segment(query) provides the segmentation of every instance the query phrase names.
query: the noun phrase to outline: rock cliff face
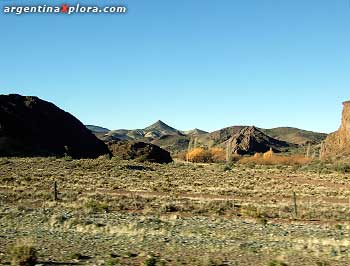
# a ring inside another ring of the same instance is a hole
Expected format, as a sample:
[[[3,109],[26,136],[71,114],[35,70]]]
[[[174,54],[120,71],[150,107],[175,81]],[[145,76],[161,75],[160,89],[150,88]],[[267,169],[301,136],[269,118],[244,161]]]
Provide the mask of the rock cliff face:
[[[347,102],[343,102],[342,122],[341,127],[342,130],[346,131],[346,132],[349,137],[350,129],[350,101],[345,101]]]
[[[0,95],[0,156],[62,156],[67,155],[76,158],[94,158],[104,154],[110,154],[107,146],[93,135],[80,121],[70,114],[60,109],[53,104],[31,96],[23,96],[14,94],[8,95]]]
[[[347,101],[343,103],[342,121],[340,128],[335,132],[329,135],[326,139],[321,146],[321,152],[320,154],[322,159],[333,158],[339,157],[345,155],[350,155],[350,101]]]

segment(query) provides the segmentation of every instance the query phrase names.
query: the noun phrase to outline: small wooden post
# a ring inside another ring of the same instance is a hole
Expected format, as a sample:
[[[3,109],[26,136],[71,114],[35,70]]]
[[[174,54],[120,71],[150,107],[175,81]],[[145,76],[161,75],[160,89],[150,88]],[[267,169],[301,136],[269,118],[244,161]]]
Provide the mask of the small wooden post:
[[[54,192],[53,190],[54,194],[54,201],[57,201],[58,199],[58,192],[57,185],[57,181],[54,181]]]
[[[297,213],[298,215],[297,211],[297,207],[296,194],[297,193],[293,192],[293,207],[294,217],[297,218]]]

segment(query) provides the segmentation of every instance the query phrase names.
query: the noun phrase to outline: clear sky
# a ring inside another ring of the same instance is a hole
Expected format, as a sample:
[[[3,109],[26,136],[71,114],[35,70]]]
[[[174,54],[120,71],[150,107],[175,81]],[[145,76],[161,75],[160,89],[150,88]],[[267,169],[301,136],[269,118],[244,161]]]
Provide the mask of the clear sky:
[[[38,96],[55,104],[76,116],[85,124],[95,124],[113,129],[124,128],[143,128],[159,119],[178,129],[187,130],[195,127],[210,131],[233,125],[254,125],[267,128],[282,126],[292,126],[315,131],[332,132],[340,126],[341,102],[350,98],[350,0],[176,0],[107,0],[81,0],[80,4],[115,5],[125,5],[129,11],[123,15],[88,14],[80,15],[56,15],[26,14],[18,16],[0,13],[0,93],[15,93]],[[1,10],[4,5],[37,3],[44,4],[63,4],[58,0],[43,0],[36,2],[29,0],[0,0]]]

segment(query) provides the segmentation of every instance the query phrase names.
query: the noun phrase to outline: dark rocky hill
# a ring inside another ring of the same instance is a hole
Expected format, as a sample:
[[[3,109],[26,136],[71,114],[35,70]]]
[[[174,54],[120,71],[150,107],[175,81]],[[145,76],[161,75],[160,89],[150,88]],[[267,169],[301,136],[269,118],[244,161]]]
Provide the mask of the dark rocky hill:
[[[74,158],[94,158],[104,154],[109,154],[108,147],[85,127],[80,121],[70,114],[62,110],[53,104],[31,96],[23,96],[14,94],[8,95],[0,95],[0,156],[61,156],[68,155]]]
[[[199,142],[206,144],[211,142],[213,146],[219,145],[225,142],[229,139],[235,134],[239,132],[244,128],[247,126],[233,126],[232,127],[228,127],[206,134],[198,136]]]

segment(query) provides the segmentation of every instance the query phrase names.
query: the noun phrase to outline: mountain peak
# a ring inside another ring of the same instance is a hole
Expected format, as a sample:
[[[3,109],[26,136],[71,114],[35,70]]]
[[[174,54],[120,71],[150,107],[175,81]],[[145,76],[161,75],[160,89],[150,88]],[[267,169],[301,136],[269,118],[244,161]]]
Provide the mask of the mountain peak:
[[[160,120],[157,121],[151,125],[144,129],[147,130],[162,130],[164,129],[169,130],[173,130],[177,131],[177,130],[171,127],[162,121]]]
[[[178,130],[168,125],[162,121],[160,120],[158,120],[158,121],[144,129],[145,135],[148,133],[152,135],[156,135],[160,136],[165,135],[172,135],[176,134],[176,135],[180,133]]]
[[[248,126],[244,128],[239,132],[248,132],[252,134],[256,133],[258,134],[262,133],[260,134],[264,134],[263,132],[254,126]]]
[[[153,124],[156,125],[169,126],[161,120],[158,120]]]

